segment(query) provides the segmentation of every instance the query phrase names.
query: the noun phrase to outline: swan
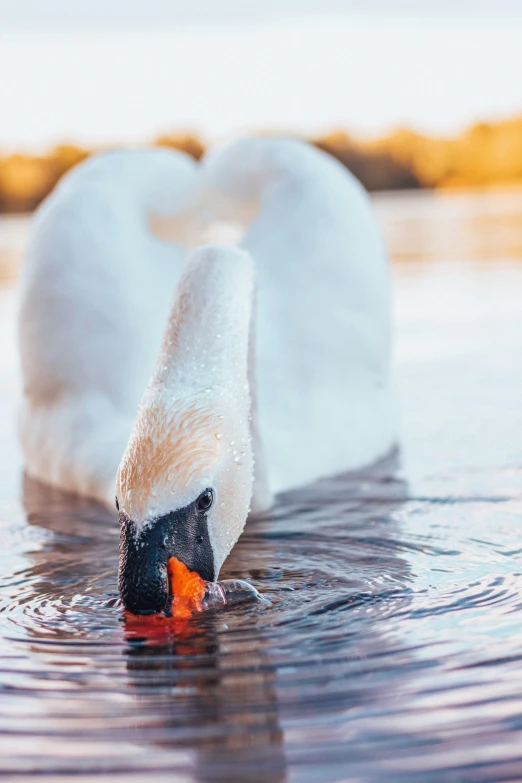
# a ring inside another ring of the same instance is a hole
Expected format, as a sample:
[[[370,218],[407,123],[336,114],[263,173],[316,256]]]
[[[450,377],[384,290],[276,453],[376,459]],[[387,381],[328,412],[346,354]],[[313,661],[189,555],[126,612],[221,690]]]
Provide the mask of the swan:
[[[125,607],[136,614],[164,611],[168,599],[167,566],[173,556],[208,582],[217,580],[221,566],[243,530],[248,515],[269,510],[276,492],[371,463],[392,448],[395,439],[393,394],[390,379],[390,284],[387,257],[368,196],[358,181],[334,159],[299,140],[247,138],[207,154],[200,166],[182,153],[160,149],[101,153],[70,172],[37,211],[21,276],[20,341],[24,390],[20,433],[29,477],[118,507],[121,524],[120,592]],[[234,222],[243,231],[239,245],[196,244],[164,241],[150,233],[150,214],[174,217],[179,226]]]

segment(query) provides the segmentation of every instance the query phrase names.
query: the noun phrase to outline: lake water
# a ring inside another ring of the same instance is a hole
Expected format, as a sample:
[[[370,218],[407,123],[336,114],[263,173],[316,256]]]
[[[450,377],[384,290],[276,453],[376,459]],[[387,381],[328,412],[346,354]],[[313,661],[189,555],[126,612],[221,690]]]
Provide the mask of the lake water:
[[[411,194],[377,196],[375,203],[392,255],[395,293],[395,369],[401,416],[400,450],[365,474],[342,477],[284,495],[268,519],[249,524],[222,573],[250,581],[273,602],[194,618],[185,628],[151,637],[125,626],[117,606],[118,523],[114,513],[22,480],[22,464],[16,437],[16,402],[19,389],[15,344],[16,270],[26,235],[26,219],[0,220],[0,560],[0,773],[17,780],[114,780],[332,783],[342,781],[478,783],[522,780],[522,191],[449,195]]]

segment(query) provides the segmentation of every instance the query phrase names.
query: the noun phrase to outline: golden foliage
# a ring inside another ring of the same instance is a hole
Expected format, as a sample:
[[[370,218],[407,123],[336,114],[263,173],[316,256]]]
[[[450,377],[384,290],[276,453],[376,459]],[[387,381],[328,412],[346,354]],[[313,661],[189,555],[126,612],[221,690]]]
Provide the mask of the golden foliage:
[[[0,212],[21,212],[33,210],[40,202],[54,187],[64,173],[88,156],[88,152],[72,145],[63,145],[57,147],[45,156],[34,156],[18,154],[11,155],[0,159]]]
[[[440,188],[460,186],[473,187],[513,184],[522,182],[522,117],[493,124],[480,123],[475,125],[456,138],[436,138],[425,136],[406,129],[400,129],[385,137],[374,141],[357,142],[343,133],[332,134],[316,142],[317,146],[325,149],[346,164],[370,190],[400,189],[405,187]]]
[[[36,156],[25,154],[15,154],[4,157],[0,156],[0,213],[31,212],[52,190],[65,173],[91,155],[95,151],[81,148],[74,145],[65,144],[56,147],[46,155]],[[202,142],[195,136],[190,134],[161,136],[153,145],[182,150],[198,160],[205,150]]]
[[[155,142],[155,146],[164,147],[185,152],[197,160],[202,157],[205,151],[205,147],[201,140],[196,136],[192,134],[180,134],[176,135],[168,135],[160,136]]]
[[[422,135],[403,128],[377,140],[357,140],[341,130],[312,141],[315,145],[333,155],[351,170],[369,190],[381,190],[413,188],[480,187],[522,182],[522,118],[513,118],[501,122],[476,124],[456,138],[436,138]],[[0,158],[0,212],[23,212],[33,210],[53,188],[63,174],[93,153],[73,145],[62,145],[43,156],[15,154]],[[182,150],[198,160],[204,154],[205,146],[197,136],[186,133],[160,136],[153,144],[159,146]]]

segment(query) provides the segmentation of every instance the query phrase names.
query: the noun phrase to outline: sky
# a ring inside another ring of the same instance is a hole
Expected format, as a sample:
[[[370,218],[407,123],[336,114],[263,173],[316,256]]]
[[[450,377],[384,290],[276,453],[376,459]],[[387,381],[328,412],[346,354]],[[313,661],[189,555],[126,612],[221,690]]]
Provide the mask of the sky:
[[[522,112],[522,0],[363,0],[255,0],[44,0],[0,0],[0,149],[39,149],[65,140],[90,144],[142,142],[169,131],[192,130],[209,139],[223,139],[256,129],[315,134],[341,128],[360,135],[374,135],[405,125],[436,134],[455,133],[476,120],[501,118]]]
[[[214,23],[227,25],[238,21],[280,18],[286,16],[321,15],[327,13],[342,15],[357,13],[384,15],[443,16],[462,16],[511,17],[522,16],[521,0],[262,0],[135,0],[39,0],[0,0],[0,18],[6,26],[39,27],[102,25],[112,24],[116,26],[149,25],[171,23]]]

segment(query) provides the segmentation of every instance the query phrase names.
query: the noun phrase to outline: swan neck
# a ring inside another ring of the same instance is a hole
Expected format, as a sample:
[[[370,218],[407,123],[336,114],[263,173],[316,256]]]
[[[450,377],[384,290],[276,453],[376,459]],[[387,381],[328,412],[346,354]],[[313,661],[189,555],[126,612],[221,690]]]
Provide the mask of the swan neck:
[[[254,287],[254,269],[252,260],[247,253],[235,249],[208,246],[194,251],[189,258],[179,283],[164,338],[161,352],[156,369],[156,381],[170,393],[198,387],[202,390],[220,388],[241,396],[248,391],[248,361]]]

